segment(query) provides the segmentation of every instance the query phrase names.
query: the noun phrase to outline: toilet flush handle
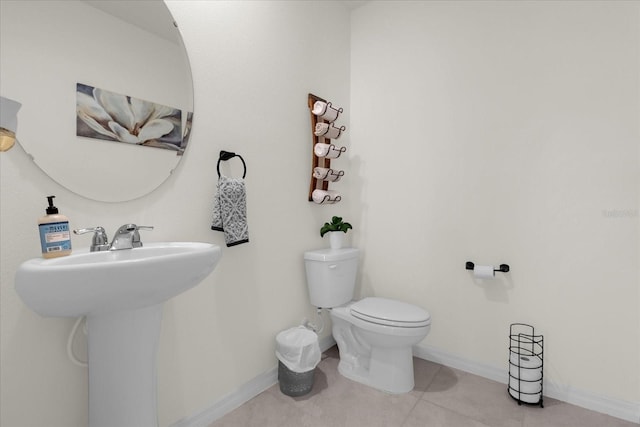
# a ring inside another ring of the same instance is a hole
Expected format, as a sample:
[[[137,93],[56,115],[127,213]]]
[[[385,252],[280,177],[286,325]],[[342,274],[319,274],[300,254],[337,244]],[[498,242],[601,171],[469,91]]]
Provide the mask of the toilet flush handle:
[[[331,269],[335,269],[339,266],[336,264],[332,264],[328,266],[330,270]]]

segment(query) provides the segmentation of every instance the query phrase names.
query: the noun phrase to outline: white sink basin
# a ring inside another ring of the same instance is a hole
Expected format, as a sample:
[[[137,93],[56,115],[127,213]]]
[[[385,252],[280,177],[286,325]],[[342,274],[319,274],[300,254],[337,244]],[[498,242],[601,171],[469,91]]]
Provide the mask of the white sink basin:
[[[15,286],[17,292],[29,308],[43,316],[87,316],[89,373],[89,427],[157,427],[157,382],[156,371],[163,302],[195,286],[213,271],[221,256],[221,248],[214,244],[191,242],[172,242],[168,243],[151,243],[139,248],[102,252],[76,251],[70,256],[51,259],[32,259],[21,264],[16,275]]]
[[[165,243],[149,243],[142,247],[117,251],[91,252],[87,249],[76,251],[70,256],[51,259],[38,258],[29,260],[20,265],[16,275],[15,286],[17,292],[29,308],[41,315],[69,317],[102,314],[145,307],[163,302],[195,286],[213,271],[221,256],[221,249],[217,245],[195,242],[169,242]]]

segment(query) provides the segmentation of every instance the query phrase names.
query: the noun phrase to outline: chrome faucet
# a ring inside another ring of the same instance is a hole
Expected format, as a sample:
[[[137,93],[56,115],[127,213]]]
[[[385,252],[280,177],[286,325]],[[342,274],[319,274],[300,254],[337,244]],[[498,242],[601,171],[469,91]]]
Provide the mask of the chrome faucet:
[[[138,230],[152,230],[154,226],[138,226],[135,224],[124,224],[117,230],[111,243],[109,245],[107,235],[104,228],[99,226],[98,227],[86,228],[73,230],[74,234],[80,235],[91,232],[94,232],[90,252],[100,251],[130,249],[143,246]]]
[[[135,224],[126,224],[119,227],[114,236],[110,246],[110,250],[115,250],[130,249],[143,246],[138,230],[144,229],[145,230],[152,230],[154,226],[138,226]]]

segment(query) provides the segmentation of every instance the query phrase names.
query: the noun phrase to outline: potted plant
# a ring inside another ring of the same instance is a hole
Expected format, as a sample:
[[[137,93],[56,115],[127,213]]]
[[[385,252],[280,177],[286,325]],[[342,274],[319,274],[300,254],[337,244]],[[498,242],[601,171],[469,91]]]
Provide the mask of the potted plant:
[[[344,235],[343,233],[347,233],[348,230],[352,228],[351,224],[343,221],[342,217],[333,216],[331,222],[327,222],[321,227],[320,232],[322,238],[326,233],[330,232],[329,236],[330,240],[330,247],[333,249],[340,249],[342,246]]]

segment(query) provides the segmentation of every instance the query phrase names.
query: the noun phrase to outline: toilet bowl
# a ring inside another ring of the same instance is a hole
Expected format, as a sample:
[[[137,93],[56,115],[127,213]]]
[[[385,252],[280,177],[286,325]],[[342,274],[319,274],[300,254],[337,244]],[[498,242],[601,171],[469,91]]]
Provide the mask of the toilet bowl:
[[[315,306],[329,309],[332,322],[332,334],[339,348],[340,358],[338,369],[341,374],[350,379],[386,392],[395,394],[410,392],[414,387],[414,380],[412,347],[424,339],[430,331],[431,317],[426,310],[411,304],[389,298],[369,297],[356,302],[352,300],[354,294],[357,268],[358,250],[354,248],[335,250],[321,250],[305,252],[305,264],[311,303]]]
[[[429,332],[431,320],[427,312],[413,305],[390,299],[373,297],[350,303],[345,306],[333,308],[331,312],[333,336],[338,345],[340,354],[339,371],[345,377],[386,392],[395,394],[410,392],[414,387],[413,356],[412,347],[424,339]],[[408,313],[415,315],[410,320],[406,320]],[[382,314],[377,317],[373,309]]]

